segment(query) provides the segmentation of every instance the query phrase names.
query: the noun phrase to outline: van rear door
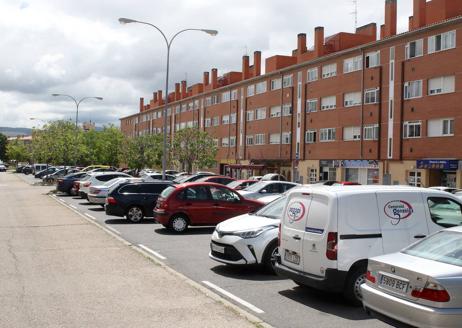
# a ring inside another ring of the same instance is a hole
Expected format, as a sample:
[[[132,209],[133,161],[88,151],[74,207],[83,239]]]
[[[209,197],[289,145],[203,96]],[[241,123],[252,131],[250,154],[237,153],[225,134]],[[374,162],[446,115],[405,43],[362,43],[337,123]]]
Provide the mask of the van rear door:
[[[281,263],[286,266],[303,272],[303,241],[305,230],[307,214],[309,214],[312,196],[302,192],[293,192],[288,197],[288,198],[281,224],[281,240],[279,250],[281,258]]]

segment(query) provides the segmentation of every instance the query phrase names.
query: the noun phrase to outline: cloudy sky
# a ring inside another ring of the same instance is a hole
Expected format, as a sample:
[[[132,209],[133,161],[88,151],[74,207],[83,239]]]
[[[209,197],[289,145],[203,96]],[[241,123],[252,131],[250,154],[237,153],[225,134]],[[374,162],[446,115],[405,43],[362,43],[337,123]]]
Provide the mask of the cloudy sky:
[[[241,57],[246,53],[251,54],[256,50],[261,50],[263,59],[276,54],[289,54],[296,46],[296,35],[302,32],[307,34],[308,46],[312,45],[314,27],[324,25],[326,36],[341,31],[354,32],[353,0],[133,0],[0,0],[0,126],[31,127],[53,119],[75,119],[75,105],[65,98],[51,97],[52,93],[65,93],[76,97],[93,96],[105,97],[103,101],[91,100],[84,102],[80,107],[79,121],[92,121],[100,125],[118,122],[118,118],[137,112],[139,97],[150,99],[153,91],[164,88],[166,48],[160,34],[152,28],[138,24],[119,25],[117,18],[124,17],[150,22],[158,26],[169,36],[184,28],[199,28],[216,29],[220,33],[215,37],[197,32],[187,32],[178,37],[172,46],[170,86],[186,78],[189,85],[202,81],[202,72],[217,66],[220,75],[228,71],[241,69]],[[383,23],[384,0],[358,0],[358,26],[372,22]],[[407,17],[411,14],[412,0],[398,0],[398,31],[406,31]]]

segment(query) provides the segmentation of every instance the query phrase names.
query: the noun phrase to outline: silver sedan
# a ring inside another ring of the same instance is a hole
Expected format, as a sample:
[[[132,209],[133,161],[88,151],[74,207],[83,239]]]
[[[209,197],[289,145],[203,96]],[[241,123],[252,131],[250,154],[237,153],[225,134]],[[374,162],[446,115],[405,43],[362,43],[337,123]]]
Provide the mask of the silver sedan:
[[[421,327],[461,327],[462,323],[462,227],[455,227],[438,232],[412,245],[400,252],[376,257],[369,260],[366,283],[361,286],[364,307],[368,312],[374,311],[414,326]]]

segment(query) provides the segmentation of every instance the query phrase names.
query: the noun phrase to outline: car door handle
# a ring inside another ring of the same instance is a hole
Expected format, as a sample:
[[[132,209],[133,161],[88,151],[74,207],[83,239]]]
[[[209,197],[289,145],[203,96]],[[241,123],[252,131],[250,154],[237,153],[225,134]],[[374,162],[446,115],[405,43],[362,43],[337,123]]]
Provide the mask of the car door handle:
[[[419,235],[415,235],[414,238],[419,239],[425,238],[426,236],[427,235],[420,234]]]
[[[301,240],[301,237],[299,235],[295,235],[291,237],[296,240]]]

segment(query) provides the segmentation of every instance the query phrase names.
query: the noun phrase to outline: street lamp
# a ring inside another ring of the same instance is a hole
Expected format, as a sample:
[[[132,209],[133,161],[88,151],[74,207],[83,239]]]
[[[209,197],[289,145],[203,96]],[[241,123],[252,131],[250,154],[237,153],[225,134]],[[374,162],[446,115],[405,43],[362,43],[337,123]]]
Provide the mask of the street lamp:
[[[166,178],[165,172],[166,170],[167,142],[167,114],[168,94],[169,72],[170,51],[171,45],[174,39],[180,34],[187,31],[197,31],[204,32],[212,36],[216,36],[219,32],[217,30],[205,29],[199,29],[189,28],[181,30],[172,36],[169,41],[166,36],[162,30],[156,26],[150,23],[131,19],[127,18],[119,18],[118,20],[120,24],[137,23],[147,25],[152,27],[159,31],[164,39],[167,47],[166,77],[165,90],[165,102],[163,112],[163,145],[162,168],[162,179],[165,180]]]

